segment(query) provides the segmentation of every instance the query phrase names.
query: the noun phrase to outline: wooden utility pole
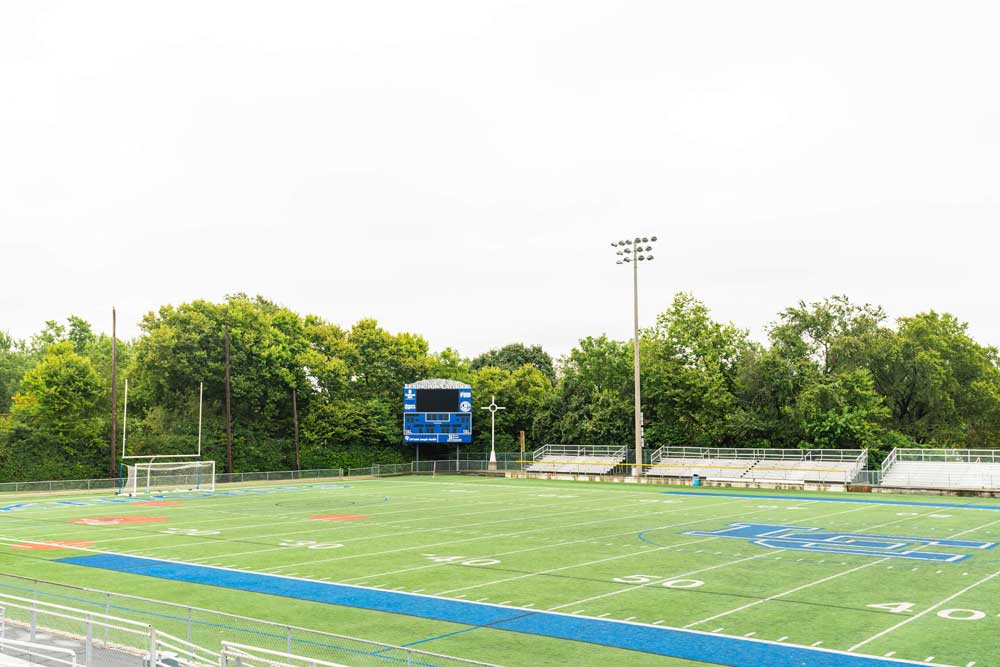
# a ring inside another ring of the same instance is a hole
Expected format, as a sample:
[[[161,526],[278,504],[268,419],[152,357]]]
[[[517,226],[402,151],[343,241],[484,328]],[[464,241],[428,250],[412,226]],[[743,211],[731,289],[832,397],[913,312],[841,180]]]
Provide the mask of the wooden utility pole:
[[[116,453],[117,445],[116,441],[117,425],[117,349],[116,326],[116,311],[113,306],[112,313],[112,340],[111,363],[111,427],[109,477],[113,479],[118,476],[116,468]]]
[[[520,449],[521,459],[523,460],[525,452],[525,431],[521,430],[519,435]]]
[[[297,390],[293,388],[292,395],[293,418],[294,432],[295,462],[296,470],[301,472],[301,464],[299,438],[299,432],[297,406]]]
[[[227,471],[230,475],[234,472],[233,467],[232,439],[231,420],[231,396],[230,373],[230,330],[228,324],[225,328],[225,387],[226,409],[226,437]]]

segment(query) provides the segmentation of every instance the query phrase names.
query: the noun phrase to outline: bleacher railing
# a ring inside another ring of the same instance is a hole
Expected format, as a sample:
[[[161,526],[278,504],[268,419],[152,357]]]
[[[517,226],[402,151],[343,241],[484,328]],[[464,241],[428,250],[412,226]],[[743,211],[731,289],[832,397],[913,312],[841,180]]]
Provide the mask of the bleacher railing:
[[[981,463],[1000,464],[1000,449],[972,449],[916,448],[896,448],[885,461],[891,460],[902,462],[930,462],[953,463]]]
[[[45,601],[0,593],[0,636],[6,638],[8,633],[18,630],[28,633],[28,644],[40,644],[41,634],[62,636],[80,645],[80,651],[71,651],[85,666],[108,664],[129,664],[154,666],[183,664],[187,667],[212,667],[219,664],[219,654],[161,631],[150,624]],[[179,659],[172,663],[161,661],[161,657],[168,655]],[[45,658],[44,664],[53,658]]]
[[[855,462],[867,459],[867,450],[807,449],[778,449],[764,448],[758,449],[736,448],[700,448],[664,446],[654,451],[651,458],[655,462],[662,458],[719,459],[739,460],[744,459],[807,461]]]
[[[422,665],[428,667],[497,667],[487,663],[315,630],[181,604],[0,573],[0,609],[7,608],[7,618],[11,621],[11,606],[6,600],[19,599],[17,623],[87,639],[88,644],[96,648],[108,646],[148,655],[150,650],[173,653],[183,657],[188,653],[197,654],[198,647],[219,647],[225,642],[296,656],[306,660],[313,658],[353,667],[396,667],[400,665]],[[62,606],[60,613],[68,619],[44,623],[30,612]],[[149,639],[151,630],[159,648],[150,649]],[[213,654],[212,666],[220,664],[218,654]],[[135,640],[139,636],[146,636],[146,641]]]
[[[625,457],[629,448],[621,446],[600,446],[561,444],[546,444],[532,453],[532,460],[537,460],[546,456],[559,456],[582,457],[592,456],[597,457]]]
[[[76,667],[81,663],[78,663],[76,653],[70,649],[29,642],[6,639],[0,635],[0,654],[24,661],[28,664],[51,665],[65,665],[69,667]]]

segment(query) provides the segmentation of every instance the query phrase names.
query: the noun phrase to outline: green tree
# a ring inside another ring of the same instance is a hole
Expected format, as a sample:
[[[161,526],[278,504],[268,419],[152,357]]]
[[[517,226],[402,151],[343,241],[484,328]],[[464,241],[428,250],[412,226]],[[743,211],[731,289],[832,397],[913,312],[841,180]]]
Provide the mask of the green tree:
[[[950,314],[939,314],[932,311],[899,320],[898,334],[885,340],[872,357],[872,368],[878,390],[884,395],[891,414],[891,427],[915,441],[929,446],[965,447],[994,447],[1000,436],[1000,373],[996,348],[980,346],[967,334],[967,325]]]
[[[555,391],[540,409],[532,430],[535,444],[551,443],[620,446],[629,444],[633,439],[632,346],[628,343],[613,340],[603,336],[585,338],[560,361],[560,381]]]
[[[656,325],[645,333],[642,341],[643,405],[646,427],[646,439],[650,446],[733,446],[730,418],[737,408],[736,378],[741,356],[750,346],[747,332],[732,325],[715,322],[706,306],[689,294],[681,293],[676,296],[671,307],[657,318]]]
[[[551,383],[555,384],[555,374],[553,361],[550,355],[539,345],[526,346],[520,343],[513,343],[484,353],[475,358],[471,364],[472,371],[487,367],[496,367],[511,371],[515,371],[525,365],[535,366]]]
[[[104,472],[106,450],[99,401],[102,394],[100,379],[89,360],[75,352],[71,343],[58,342],[49,345],[45,354],[38,364],[24,375],[18,392],[14,397],[11,415],[11,444],[7,452],[5,476],[16,479],[41,479],[94,477]]]
[[[883,423],[890,412],[885,406],[882,398],[875,390],[871,373],[864,368],[827,375],[807,387],[798,397],[793,413],[798,420],[805,439],[800,446],[807,448],[832,448],[850,449],[879,447],[884,430]]]

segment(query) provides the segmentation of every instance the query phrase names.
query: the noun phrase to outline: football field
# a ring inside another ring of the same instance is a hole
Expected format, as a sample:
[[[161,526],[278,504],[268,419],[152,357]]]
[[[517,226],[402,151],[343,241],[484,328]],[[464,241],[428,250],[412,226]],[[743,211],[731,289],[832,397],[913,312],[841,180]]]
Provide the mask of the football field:
[[[1000,501],[975,498],[791,492],[443,476],[406,476],[245,487],[132,499],[93,494],[7,497],[0,501],[0,572],[180,603],[509,666],[566,665],[888,665],[914,663],[968,667],[1000,665]],[[389,665],[393,656],[348,651],[334,646],[293,646],[293,650],[349,665]],[[0,576],[0,593],[22,594],[31,586],[22,580]],[[160,613],[156,625],[173,632],[181,619]],[[136,618],[142,609],[122,605],[119,615]],[[86,605],[91,598],[81,592],[75,604]],[[76,595],[66,592],[62,603],[73,604]]]

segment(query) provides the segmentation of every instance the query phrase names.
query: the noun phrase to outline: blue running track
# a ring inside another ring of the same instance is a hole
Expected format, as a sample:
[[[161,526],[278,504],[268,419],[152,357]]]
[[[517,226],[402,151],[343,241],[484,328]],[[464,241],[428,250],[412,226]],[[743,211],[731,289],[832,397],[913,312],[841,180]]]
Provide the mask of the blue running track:
[[[736,667],[896,667],[916,663],[722,636],[706,633],[540,611],[339,584],[320,582],[167,561],[110,554],[99,554],[58,559],[63,563],[154,577],[176,581],[214,586],[368,610],[400,614],[472,626],[588,643],[617,648]]]

